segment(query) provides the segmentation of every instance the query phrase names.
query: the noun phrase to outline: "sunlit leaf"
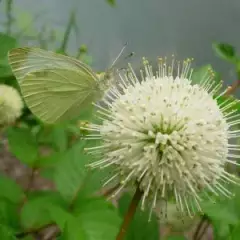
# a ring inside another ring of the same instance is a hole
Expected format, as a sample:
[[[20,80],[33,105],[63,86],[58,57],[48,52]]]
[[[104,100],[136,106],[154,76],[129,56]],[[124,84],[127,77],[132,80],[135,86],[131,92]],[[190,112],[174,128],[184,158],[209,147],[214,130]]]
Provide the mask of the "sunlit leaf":
[[[52,217],[50,214],[49,209],[51,209],[53,205],[55,205],[63,208],[67,208],[67,205],[58,193],[54,192],[42,191],[44,192],[36,192],[31,194],[28,198],[28,200],[24,205],[20,214],[21,220],[22,225],[26,228],[37,228],[50,223],[52,222]]]
[[[91,240],[111,240],[116,239],[117,234],[122,220],[118,214],[117,209],[113,205],[102,198],[96,198],[78,198],[75,203],[73,207],[73,212],[78,220],[79,225],[84,229],[86,238],[84,239]]]

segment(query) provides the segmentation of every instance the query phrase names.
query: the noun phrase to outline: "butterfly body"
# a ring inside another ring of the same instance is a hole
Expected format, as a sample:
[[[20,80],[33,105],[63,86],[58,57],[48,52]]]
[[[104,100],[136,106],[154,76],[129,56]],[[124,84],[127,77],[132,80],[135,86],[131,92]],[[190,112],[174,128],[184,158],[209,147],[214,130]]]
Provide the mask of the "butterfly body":
[[[27,47],[14,49],[9,52],[9,62],[12,68],[12,70],[18,81],[20,86],[21,92],[26,103],[30,110],[39,118],[43,121],[50,124],[65,121],[78,116],[81,111],[89,107],[92,102],[101,98],[105,91],[109,87],[111,75],[103,73],[99,75],[92,71],[90,67],[80,61],[67,56],[62,55],[36,48],[29,48]]]

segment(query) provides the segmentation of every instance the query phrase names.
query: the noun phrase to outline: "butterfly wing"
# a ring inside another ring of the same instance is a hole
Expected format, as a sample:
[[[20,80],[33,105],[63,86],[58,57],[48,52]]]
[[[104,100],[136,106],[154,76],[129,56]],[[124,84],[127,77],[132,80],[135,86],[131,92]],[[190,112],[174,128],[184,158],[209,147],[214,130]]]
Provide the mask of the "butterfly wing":
[[[31,111],[44,122],[51,123],[61,122],[78,116],[80,112],[87,108],[91,102],[100,97],[101,93],[98,78],[94,72],[89,67],[77,60],[61,55],[39,49],[31,48],[20,48],[9,51],[9,61],[12,68],[13,72],[18,80],[24,100]]]
[[[21,81],[25,75],[34,71],[50,69],[56,68],[61,69],[69,69],[77,71],[81,71],[91,76],[95,79],[98,79],[95,73],[87,65],[80,61],[76,59],[63,55],[37,48],[26,47],[22,48],[16,48],[9,51],[8,57],[12,70],[18,81]]]

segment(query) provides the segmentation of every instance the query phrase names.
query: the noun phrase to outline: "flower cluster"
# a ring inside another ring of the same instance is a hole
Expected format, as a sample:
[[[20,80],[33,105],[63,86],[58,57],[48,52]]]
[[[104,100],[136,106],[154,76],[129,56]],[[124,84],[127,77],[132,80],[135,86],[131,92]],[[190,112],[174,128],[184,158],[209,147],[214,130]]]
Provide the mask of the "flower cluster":
[[[10,124],[12,123],[21,115],[23,107],[23,102],[19,94],[16,89],[7,85],[1,84],[0,87],[0,123],[1,125]]]
[[[101,158],[89,165],[101,168],[113,166],[115,170],[106,184],[116,181],[122,182],[120,186],[114,194],[118,194],[123,188],[132,184],[137,184],[143,193],[142,202],[142,208],[147,202],[153,211],[157,202],[174,198],[180,212],[186,212],[190,217],[195,206],[201,212],[202,193],[210,197],[209,194],[232,196],[231,192],[225,187],[225,183],[237,183],[237,178],[225,170],[225,163],[237,164],[234,159],[239,158],[240,145],[229,143],[230,139],[239,138],[240,130],[235,130],[234,126],[240,123],[239,116],[233,108],[237,101],[227,99],[218,104],[218,100],[223,96],[225,92],[220,92],[223,83],[214,82],[210,73],[200,80],[198,84],[193,84],[191,80],[192,71],[191,66],[191,60],[186,60],[182,63],[173,61],[169,64],[163,59],[159,59],[158,71],[154,75],[152,66],[144,59],[144,70],[140,71],[139,78],[130,65],[128,70],[123,73],[119,71],[119,78],[118,85],[111,88],[104,98],[101,104],[97,104],[99,118],[103,120],[101,124],[92,124],[86,129],[94,132],[87,137],[91,139],[102,139],[102,145],[86,149],[91,153]]]

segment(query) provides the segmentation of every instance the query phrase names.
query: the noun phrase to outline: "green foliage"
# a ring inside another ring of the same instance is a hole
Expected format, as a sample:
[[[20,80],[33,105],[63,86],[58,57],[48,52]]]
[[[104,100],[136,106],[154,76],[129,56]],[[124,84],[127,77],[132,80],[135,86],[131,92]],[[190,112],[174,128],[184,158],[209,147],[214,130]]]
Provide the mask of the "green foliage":
[[[145,211],[145,212],[141,211],[139,207],[138,209],[131,224],[127,233],[126,240],[158,240],[159,238],[159,231],[157,218],[155,214],[153,212],[152,217],[150,222],[148,221],[149,217],[149,211]],[[127,194],[124,194],[119,201],[119,210],[121,215],[123,216],[125,215],[131,200],[131,196]]]
[[[9,50],[17,46],[17,43],[16,39],[12,37],[2,33],[0,33],[0,76],[1,78],[6,77],[8,77],[12,75],[12,72],[10,67],[8,63],[7,54]]]
[[[225,43],[213,43],[213,45],[212,45],[215,52],[219,57],[230,62],[235,64],[240,59],[236,56],[236,52],[235,49],[232,45]]]
[[[24,197],[24,193],[20,186],[11,179],[1,174],[0,175],[0,190],[1,188],[0,194],[0,198],[3,198],[13,203],[20,203]]]
[[[58,193],[54,192],[43,191],[41,192],[35,192],[31,194],[29,194],[28,199],[28,201],[23,205],[20,216],[22,226],[26,229],[32,229],[39,228],[45,225],[47,225],[53,222],[52,216],[51,215],[49,211],[52,209],[52,206],[58,206],[64,208],[68,206]]]
[[[101,182],[101,178],[103,174],[89,169],[85,166],[91,161],[88,155],[84,154],[84,147],[88,147],[86,146],[90,145],[85,142],[80,140],[71,148],[63,154],[62,154],[59,162],[55,170],[54,181],[58,190],[62,195],[62,196],[70,201],[77,197],[80,192],[85,192],[85,194],[90,194],[100,188]]]
[[[10,150],[18,159],[24,163],[29,165],[30,166],[34,166],[36,159],[37,161],[38,153],[38,145],[35,136],[30,132],[32,131],[28,128],[21,128],[13,127],[8,129],[8,138]]]
[[[9,240],[15,240],[17,239],[14,234],[14,231],[10,228],[9,227],[4,225],[0,225],[0,239]]]
[[[118,232],[121,221],[117,211],[113,205],[107,202],[102,198],[91,198],[79,197],[75,202],[73,206],[73,212],[78,221],[80,226],[84,229],[86,236],[86,240],[110,240],[115,239]]]

